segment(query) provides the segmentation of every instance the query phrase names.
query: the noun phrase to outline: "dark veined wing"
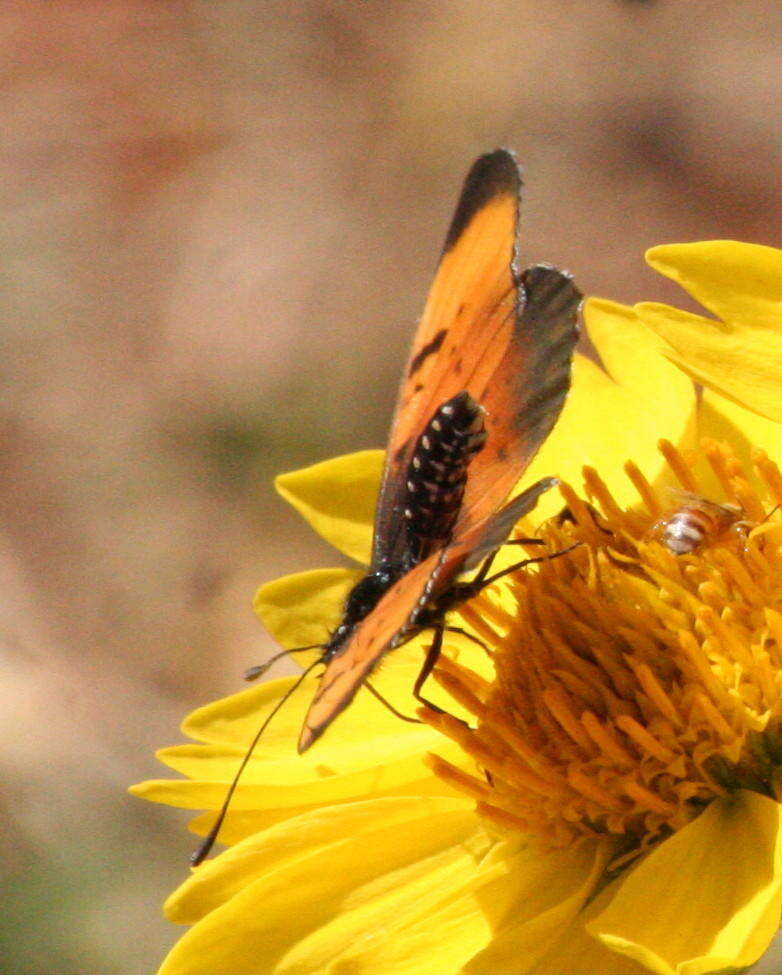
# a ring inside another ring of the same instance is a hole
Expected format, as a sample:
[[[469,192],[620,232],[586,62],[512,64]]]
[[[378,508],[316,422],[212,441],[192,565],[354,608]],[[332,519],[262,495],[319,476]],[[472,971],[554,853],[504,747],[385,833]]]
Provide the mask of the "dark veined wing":
[[[516,522],[534,507],[540,495],[556,483],[554,478],[545,478],[535,484],[439,553],[434,553],[407,573],[387,591],[369,616],[358,625],[342,651],[328,662],[306,716],[298,744],[299,753],[308,749],[338,715],[350,704],[359,688],[387,651],[395,648],[416,630],[415,615],[442,596],[461,573],[475,567],[505,541]]]
[[[505,501],[557,421],[569,389],[572,358],[578,335],[576,319],[582,296],[567,274],[548,266],[538,265],[527,269],[522,276],[526,297],[513,337],[479,401],[486,411],[487,443],[470,465],[465,492],[452,537],[458,538],[483,521]]]
[[[464,389],[486,410],[487,444],[472,463],[455,535],[484,519],[504,501],[555,422],[569,386],[570,362],[577,335],[575,317],[581,296],[567,275],[543,265],[530,268],[520,276],[515,265],[521,177],[514,155],[503,149],[478,158],[467,176],[405,370],[392,428],[376,516],[373,549],[373,565],[402,563],[407,543],[402,509],[406,475],[418,437],[438,406]]]

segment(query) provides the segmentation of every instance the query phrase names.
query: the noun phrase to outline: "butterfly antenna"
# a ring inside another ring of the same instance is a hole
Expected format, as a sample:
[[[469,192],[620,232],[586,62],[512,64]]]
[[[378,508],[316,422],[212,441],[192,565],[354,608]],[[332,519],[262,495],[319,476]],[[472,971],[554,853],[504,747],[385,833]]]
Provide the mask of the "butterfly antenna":
[[[210,852],[216,840],[225,818],[232,798],[241,777],[263,733],[271,721],[314,668],[319,664],[321,660],[316,660],[303,672],[277,703],[263,722],[244,756],[225,797],[217,818],[209,832],[198,847],[190,857],[191,864],[195,867],[200,865]]]
[[[243,679],[248,682],[252,682],[265,674],[276,662],[285,657],[295,653],[316,649],[323,649],[324,644],[317,644],[284,650],[274,655],[262,664],[256,665],[247,669],[243,675]]]

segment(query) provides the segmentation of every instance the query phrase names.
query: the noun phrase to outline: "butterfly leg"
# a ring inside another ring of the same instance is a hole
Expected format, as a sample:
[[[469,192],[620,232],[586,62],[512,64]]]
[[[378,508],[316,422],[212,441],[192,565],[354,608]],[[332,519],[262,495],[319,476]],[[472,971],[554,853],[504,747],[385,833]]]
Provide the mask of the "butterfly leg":
[[[596,528],[604,534],[613,535],[612,531],[600,524],[600,515],[593,505],[583,502],[584,506]],[[577,520],[570,508],[566,506],[559,513],[555,518],[555,522],[561,527],[568,523],[576,525]]]
[[[472,581],[477,587],[476,591],[480,591],[495,559],[498,553],[498,550],[496,550],[486,558]]]
[[[436,705],[421,695],[421,690],[425,682],[432,672],[441,653],[445,628],[443,624],[434,624],[434,638],[427,652],[421,670],[413,686],[413,696],[421,703],[432,710],[440,713],[444,713],[442,708]]]
[[[512,565],[488,577],[479,572],[473,583],[477,585],[476,592],[498,580],[503,577],[529,565],[544,562],[567,554],[574,549],[583,544],[579,541],[561,550],[542,556],[528,558]]]
[[[475,591],[480,591],[495,559],[499,551],[499,547],[494,552],[487,556],[473,580],[473,584],[477,587]],[[518,539],[508,540],[502,545],[528,544],[526,545],[543,545],[546,543],[541,539],[520,538]]]
[[[406,722],[413,723],[422,723],[420,719],[405,715],[399,711],[373,686],[368,681],[364,681],[364,685],[369,692],[391,713],[398,718]]]
[[[443,627],[446,632],[458,634],[468,639],[482,648],[485,652],[489,653],[488,648],[485,643],[476,636],[470,633],[461,627],[455,626],[447,625]]]

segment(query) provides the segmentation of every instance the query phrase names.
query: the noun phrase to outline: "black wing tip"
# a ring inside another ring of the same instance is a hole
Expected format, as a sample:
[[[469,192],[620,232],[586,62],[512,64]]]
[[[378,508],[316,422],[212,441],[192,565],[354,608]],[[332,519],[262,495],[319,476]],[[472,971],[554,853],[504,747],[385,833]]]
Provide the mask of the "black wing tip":
[[[507,149],[500,148],[476,158],[468,173],[443,248],[444,254],[454,245],[475,214],[492,199],[501,195],[511,195],[518,202],[523,181],[520,167],[514,153]]]

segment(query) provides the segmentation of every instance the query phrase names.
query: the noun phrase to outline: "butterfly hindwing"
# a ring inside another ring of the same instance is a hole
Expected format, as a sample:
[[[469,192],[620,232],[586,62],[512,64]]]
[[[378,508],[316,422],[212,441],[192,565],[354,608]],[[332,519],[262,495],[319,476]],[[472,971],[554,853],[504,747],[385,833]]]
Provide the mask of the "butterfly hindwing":
[[[524,292],[524,303],[513,333],[499,365],[482,394],[473,393],[486,411],[486,446],[471,464],[459,517],[454,528],[454,536],[460,535],[485,519],[502,504],[518,482],[556,422],[569,389],[571,361],[578,336],[576,321],[581,295],[567,274],[544,264],[527,268],[521,279]]]

